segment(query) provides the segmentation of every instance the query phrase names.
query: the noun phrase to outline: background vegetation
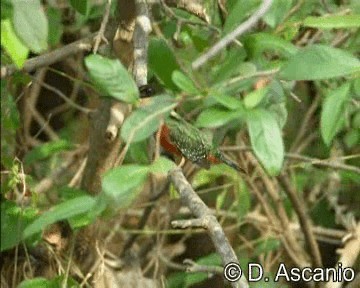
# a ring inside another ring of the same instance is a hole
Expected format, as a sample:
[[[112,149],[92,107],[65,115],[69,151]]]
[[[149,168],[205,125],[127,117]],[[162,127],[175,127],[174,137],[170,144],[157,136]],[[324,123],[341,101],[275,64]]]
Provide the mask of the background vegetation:
[[[259,263],[264,267],[265,275],[273,279],[280,261],[291,267],[336,267],[337,261],[355,269],[358,278],[347,287],[359,287],[360,213],[360,108],[360,3],[354,0],[286,0],[260,1],[255,0],[153,1],[146,11],[143,1],[75,1],[1,0],[1,231],[1,287],[143,287],[230,287],[221,276],[224,260],[214,247],[218,245],[208,234],[212,227],[199,228],[194,223],[181,230],[181,220],[193,219],[191,207],[180,199],[173,162],[161,155],[156,131],[173,109],[204,132],[222,151],[248,172],[244,176],[221,164],[205,170],[187,162],[182,170],[187,180],[217,218],[244,272],[249,261]],[[229,33],[259,12],[259,6],[273,2],[263,17],[199,68],[196,60]],[[250,287],[303,287],[314,283],[270,282],[250,283]],[[147,104],[141,99],[138,87],[148,83],[145,93],[155,94]],[[314,284],[320,287],[341,287],[331,282]],[[142,22],[140,15],[149,16],[151,23]],[[148,58],[140,56],[136,52],[147,51]],[[151,27],[151,32],[138,27]]]

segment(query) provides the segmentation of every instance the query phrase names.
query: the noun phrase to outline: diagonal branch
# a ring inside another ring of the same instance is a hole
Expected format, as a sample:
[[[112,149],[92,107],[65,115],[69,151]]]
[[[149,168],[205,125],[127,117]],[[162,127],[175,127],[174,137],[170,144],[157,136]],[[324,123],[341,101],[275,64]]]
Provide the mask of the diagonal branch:
[[[184,205],[186,205],[197,219],[195,219],[183,222],[179,221],[173,221],[172,224],[175,227],[185,227],[184,225],[193,227],[192,223],[196,226],[204,227],[208,232],[216,249],[222,260],[224,266],[232,262],[239,263],[235,253],[228,240],[221,226],[211,211],[195,192],[183,174],[180,168],[175,168],[169,172],[169,177],[179,194]],[[241,277],[240,281],[231,283],[233,287],[237,287],[244,288],[249,287],[245,277]]]
[[[263,0],[263,2],[259,9],[246,21],[241,24],[234,30],[228,34],[218,42],[204,54],[195,60],[192,64],[192,68],[195,70],[197,69],[217,54],[235,39],[242,34],[253,27],[264,14],[268,11],[272,4],[272,0]]]

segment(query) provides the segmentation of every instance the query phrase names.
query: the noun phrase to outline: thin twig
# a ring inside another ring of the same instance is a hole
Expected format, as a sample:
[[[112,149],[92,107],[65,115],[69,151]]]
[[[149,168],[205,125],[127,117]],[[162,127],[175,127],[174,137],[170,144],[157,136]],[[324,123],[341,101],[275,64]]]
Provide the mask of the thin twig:
[[[35,78],[33,78],[34,81],[42,86],[48,90],[53,92],[66,102],[70,106],[86,114],[90,113],[93,110],[86,108],[85,108],[76,103],[67,97],[63,92],[56,88],[42,81],[40,81]]]
[[[77,53],[81,51],[90,51],[92,46],[94,34],[92,34],[82,39],[69,44],[57,49],[45,54],[37,56],[27,60],[21,70],[21,71],[28,72],[34,71],[35,69],[53,64],[69,56]],[[2,66],[1,69],[1,78],[12,75],[15,72],[19,70],[15,65],[11,64],[10,65]]]
[[[111,3],[112,0],[107,0],[107,3],[106,3],[104,15],[102,20],[100,28],[97,35],[95,37],[95,43],[93,49],[93,53],[96,54],[102,40],[107,44],[108,44],[108,42],[104,35],[105,31],[109,18],[110,13]]]
[[[258,21],[268,10],[271,6],[273,0],[263,0],[263,2],[259,9],[246,21],[239,25],[235,30],[231,32],[223,38],[218,42],[204,54],[195,60],[192,64],[192,68],[195,70],[204,64],[217,54],[236,38],[245,32],[253,27]]]
[[[300,223],[307,243],[310,249],[310,253],[312,257],[312,261],[313,267],[322,267],[322,263],[320,251],[313,232],[312,227],[309,216],[307,214],[306,208],[303,200],[299,198],[299,194],[295,190],[293,186],[290,183],[288,179],[285,175],[281,175],[277,177],[282,187],[288,196],[299,218]]]

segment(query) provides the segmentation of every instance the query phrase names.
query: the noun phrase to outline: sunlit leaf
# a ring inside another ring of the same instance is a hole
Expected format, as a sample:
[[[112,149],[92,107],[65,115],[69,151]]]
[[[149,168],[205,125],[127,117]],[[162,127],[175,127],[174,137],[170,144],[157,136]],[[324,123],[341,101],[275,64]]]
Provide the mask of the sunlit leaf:
[[[360,61],[352,55],[344,50],[322,45],[312,45],[302,49],[291,58],[289,60],[280,71],[280,74],[283,79],[290,80],[317,80],[343,76],[360,71]]]
[[[331,15],[318,17],[310,16],[306,18],[305,19],[303,23],[304,26],[317,28],[323,29],[327,29],[350,28],[356,28],[360,27],[360,14],[356,15],[352,14],[354,15]]]
[[[26,1],[13,1],[13,22],[14,28],[16,33],[23,42],[28,48],[35,53],[40,53],[46,50],[48,46],[47,42],[48,38],[48,21],[41,4],[40,0],[30,0]]]
[[[22,67],[25,62],[27,58],[29,53],[29,49],[25,46],[17,36],[15,32],[9,19],[6,19],[1,21],[1,45],[6,51],[8,53],[12,60],[18,68],[22,68]]]

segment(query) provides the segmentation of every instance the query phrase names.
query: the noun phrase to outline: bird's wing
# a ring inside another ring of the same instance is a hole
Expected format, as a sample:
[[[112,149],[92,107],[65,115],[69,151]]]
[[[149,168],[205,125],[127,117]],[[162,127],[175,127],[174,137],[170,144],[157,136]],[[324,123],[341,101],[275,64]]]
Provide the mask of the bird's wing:
[[[177,147],[186,158],[202,166],[204,159],[206,162],[208,152],[208,148],[199,130],[195,127],[188,123],[182,118],[172,119],[171,117],[166,121],[166,125],[168,125],[170,132],[170,139]]]

